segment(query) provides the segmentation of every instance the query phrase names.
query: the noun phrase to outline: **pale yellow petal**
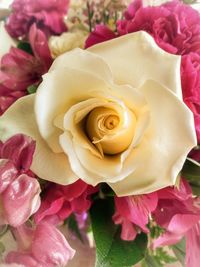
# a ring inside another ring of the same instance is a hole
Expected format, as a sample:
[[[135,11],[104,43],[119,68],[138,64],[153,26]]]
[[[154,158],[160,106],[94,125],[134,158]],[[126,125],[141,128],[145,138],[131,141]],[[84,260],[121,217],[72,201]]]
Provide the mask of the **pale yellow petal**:
[[[109,67],[106,63],[103,58],[86,50],[83,50],[79,48],[78,48],[68,52],[67,52],[56,58],[53,63],[49,71],[50,72],[54,70],[61,70],[64,68],[68,68],[80,70],[84,70],[91,73],[91,75],[99,76],[99,78],[109,81],[112,81],[112,72]]]
[[[64,153],[55,154],[51,150],[41,137],[38,131],[33,110],[34,112],[34,102],[35,96],[31,95],[18,99],[0,118],[0,132],[1,140],[5,141],[12,136],[18,133],[25,134],[32,137],[36,142],[36,150],[34,154],[33,161],[31,168],[32,171],[41,178],[43,179],[61,184],[69,184],[74,182],[78,179],[71,170],[67,157]]]
[[[103,181],[102,176],[99,175],[91,172],[86,169],[85,166],[82,165],[75,151],[75,142],[73,142],[73,138],[69,132],[64,132],[60,137],[60,144],[61,144],[64,151],[67,155],[70,155],[69,159],[70,165],[74,173],[76,173],[78,176],[79,177],[87,183],[92,185],[95,186],[99,183]],[[85,151],[87,151],[86,148]]]
[[[124,162],[122,173],[134,167],[134,171],[123,180],[116,183],[109,183],[118,196],[149,193],[170,185],[174,185],[177,177],[189,152],[196,144],[196,136],[195,132],[192,112],[170,91],[154,81],[147,81],[140,89],[144,95],[151,111],[151,118],[150,125],[140,144],[134,148]]]
[[[152,79],[157,81],[167,87],[174,92],[181,98],[180,67],[180,61],[182,57],[170,54],[159,48],[152,37],[147,33],[142,31],[138,31],[140,32],[131,33],[115,39],[95,45],[89,48],[88,51],[92,52],[102,57],[107,63],[110,67],[114,76],[115,81],[120,84],[129,84],[136,88],[142,85],[146,79]]]
[[[61,69],[52,71],[43,76],[43,80],[38,89],[36,94],[35,107],[36,119],[39,129],[41,135],[46,141],[53,151],[58,153],[62,151],[58,141],[59,137],[62,133],[62,131],[54,125],[54,121],[59,115],[64,113],[72,106],[77,103],[95,96],[95,91],[105,93],[106,91],[109,92],[108,86],[105,81],[87,71],[88,70],[78,70],[66,68]]]

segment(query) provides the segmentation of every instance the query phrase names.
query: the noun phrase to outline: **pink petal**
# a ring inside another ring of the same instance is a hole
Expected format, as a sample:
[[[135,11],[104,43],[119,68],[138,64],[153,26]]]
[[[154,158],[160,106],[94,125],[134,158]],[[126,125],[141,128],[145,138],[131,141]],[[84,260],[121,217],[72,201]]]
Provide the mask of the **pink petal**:
[[[22,224],[39,208],[40,202],[40,196],[39,198],[40,190],[40,186],[38,182],[35,178],[32,178],[24,174],[22,174],[11,183],[8,187],[3,193],[2,196],[2,200],[3,206],[5,210],[5,215],[9,224],[15,227],[16,227]]]
[[[112,39],[116,37],[115,33],[106,26],[102,25],[97,25],[94,31],[90,33],[89,37],[87,39],[85,44],[85,48],[87,48],[96,44]]]
[[[0,154],[1,158],[4,158],[12,160],[15,164],[18,169],[21,170],[25,171],[29,170],[29,168],[32,162],[33,154],[35,150],[35,141],[34,141],[29,137],[21,134],[17,134],[6,141],[3,145],[0,150]]]
[[[29,38],[31,46],[35,56],[43,62],[47,72],[52,63],[51,53],[48,45],[48,41],[47,38],[43,32],[37,28],[35,22],[31,27],[29,33]]]
[[[121,233],[121,239],[127,241],[132,241],[136,238],[137,232],[133,224],[134,223],[132,223],[128,220],[124,218],[119,214],[116,212],[112,218],[115,224],[121,224],[122,228]]]
[[[6,263],[12,264],[11,263],[21,264],[26,267],[48,267],[43,265],[41,265],[37,263],[39,262],[32,257],[32,256],[27,253],[17,252],[10,252],[6,257]]]
[[[11,161],[4,159],[2,160],[0,160],[0,194],[8,187],[11,182],[15,179],[18,172],[14,165]]]
[[[190,214],[177,214],[175,215],[174,215],[169,224],[167,228],[168,230],[168,231],[179,234],[183,234],[185,233],[197,223],[200,219],[200,215]]]
[[[181,240],[183,236],[183,235],[171,233],[169,232],[167,232],[161,235],[161,236],[154,240],[152,245],[154,249],[161,246],[166,246],[175,244]]]
[[[49,264],[53,264],[56,266],[63,266],[67,264],[68,260],[73,258],[75,252],[70,246],[63,235],[57,230],[57,228],[49,224],[45,223],[37,225],[32,244],[32,253],[35,259],[44,264],[44,263]]]
[[[195,267],[199,266],[200,260],[200,222],[193,226],[192,228],[186,235],[186,266],[189,267]]]

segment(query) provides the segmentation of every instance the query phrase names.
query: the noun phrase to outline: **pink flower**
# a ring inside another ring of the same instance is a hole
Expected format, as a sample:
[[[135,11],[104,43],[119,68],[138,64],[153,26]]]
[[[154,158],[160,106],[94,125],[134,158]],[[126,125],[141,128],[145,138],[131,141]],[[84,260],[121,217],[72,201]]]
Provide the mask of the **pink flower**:
[[[6,27],[7,30],[12,37],[25,37],[29,31],[30,27],[34,23],[43,31],[48,34],[60,34],[67,30],[66,26],[64,22],[64,17],[67,13],[68,6],[69,4],[69,0],[33,0],[35,1],[29,0],[14,0],[14,1],[11,7],[12,8],[12,12],[8,20]]]
[[[26,90],[28,86],[35,84],[36,85],[40,82],[42,74],[44,74],[48,69],[50,65],[51,61],[50,54],[48,55],[48,49],[46,45],[41,46],[42,42],[44,45],[44,37],[42,33],[35,31],[31,36],[31,44],[32,44],[37,57],[34,56],[20,49],[14,47],[10,49],[10,52],[4,55],[1,60],[0,75],[0,99],[3,101],[0,101],[0,110],[1,114],[16,100],[21,97],[27,94]],[[45,48],[46,52],[43,52]]]
[[[186,266],[191,267],[196,267],[199,265],[200,259],[200,222],[199,222],[190,229],[186,234]]]
[[[22,224],[27,221],[29,217],[37,211],[40,205],[40,186],[37,180],[29,175],[33,174],[29,170],[32,160],[33,153],[35,148],[35,143],[28,137],[21,135],[16,135],[3,144],[0,145],[0,200],[1,204],[0,215],[0,225],[7,224],[16,227]]]
[[[47,72],[49,69],[53,61],[51,55],[50,49],[49,49],[47,37],[45,35],[41,30],[37,28],[36,24],[34,23],[30,28],[29,37],[30,43],[34,54],[37,59],[43,63],[44,67],[44,72]]]
[[[0,158],[5,159],[9,159],[15,165],[19,172],[23,173],[29,171],[29,169],[31,165],[33,156],[35,149],[35,141],[33,141],[30,137],[20,134],[18,134],[10,138],[5,142],[0,144]]]
[[[183,94],[184,101],[192,111],[194,115],[196,131],[197,133],[198,142],[200,143],[200,67],[199,69],[200,63],[200,54],[195,53],[191,53],[188,55],[186,55],[182,57],[181,71]]]
[[[168,188],[157,191],[159,199],[157,209],[154,211],[153,216],[158,224],[166,230],[166,232],[156,239],[153,244],[154,248],[159,246],[170,245],[175,244],[185,236],[186,238],[187,247],[191,247],[194,249],[186,249],[186,256],[188,267],[196,267],[196,263],[194,255],[200,248],[200,243],[192,240],[196,240],[200,238],[199,226],[200,220],[200,209],[199,200],[192,197],[192,192],[190,187],[188,183],[184,180],[182,180],[179,189],[175,188]]]
[[[69,260],[73,258],[75,252],[70,246],[63,235],[62,235],[58,229],[52,225],[44,223],[38,225],[33,229],[29,228],[25,225],[24,225],[12,230],[18,243],[18,251],[14,251],[9,253],[6,258],[5,263],[15,263],[22,264],[28,267],[33,267],[37,266],[40,267],[44,267],[65,266]]]
[[[120,35],[121,35],[142,30],[146,31],[152,35],[159,46],[168,52],[184,55],[190,52],[196,52],[200,53],[200,49],[199,45],[200,39],[200,16],[198,12],[189,6],[185,5],[178,1],[171,1],[168,3],[159,6],[153,7],[141,7],[143,6],[137,2],[131,3],[131,5],[126,13],[125,19],[118,21],[118,31]],[[135,8],[132,7],[135,5]]]
[[[152,194],[148,194],[139,196],[119,197],[115,197],[115,203],[116,211],[113,217],[113,221],[117,224],[122,224],[122,228],[121,237],[124,240],[134,240],[137,234],[137,228],[140,227],[138,228],[147,234],[148,230],[147,226],[149,219],[149,215],[156,209],[157,203],[157,194],[155,193],[150,193]]]
[[[89,36],[86,41],[85,46],[87,48],[95,44],[96,44],[112,39],[116,37],[115,33],[106,26],[104,25],[97,25],[95,29]]]
[[[41,206],[37,213],[35,214],[34,218],[37,224],[38,223],[43,220],[52,222],[57,223],[64,220],[68,217],[74,212],[75,213],[81,214],[89,209],[91,205],[90,195],[96,192],[98,190],[87,184],[81,180],[79,180],[72,184],[67,186],[63,186],[55,184],[50,184],[42,200]]]

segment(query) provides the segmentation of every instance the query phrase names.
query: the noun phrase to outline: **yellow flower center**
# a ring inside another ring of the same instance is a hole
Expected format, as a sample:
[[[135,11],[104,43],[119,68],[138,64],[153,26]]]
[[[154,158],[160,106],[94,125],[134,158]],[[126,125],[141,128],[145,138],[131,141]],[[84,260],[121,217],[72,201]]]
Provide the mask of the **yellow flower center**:
[[[129,110],[126,111],[125,118],[125,122],[116,111],[109,108],[99,107],[92,110],[89,114],[86,120],[86,132],[89,138],[101,153],[103,155],[105,154],[112,155],[120,153],[126,150],[130,145],[134,135],[135,130],[136,118],[134,114]]]

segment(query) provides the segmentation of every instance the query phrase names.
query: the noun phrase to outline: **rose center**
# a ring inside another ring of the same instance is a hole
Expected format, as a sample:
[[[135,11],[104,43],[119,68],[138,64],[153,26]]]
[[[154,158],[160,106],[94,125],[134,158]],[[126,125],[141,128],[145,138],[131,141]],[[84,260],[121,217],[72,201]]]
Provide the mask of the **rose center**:
[[[105,127],[109,130],[113,130],[114,128],[118,126],[119,122],[119,117],[115,115],[112,115],[108,116],[105,120],[105,124],[104,122]]]
[[[96,147],[103,157],[104,154],[112,155],[120,153],[126,150],[130,144],[134,136],[136,120],[135,116],[132,112],[128,110],[124,111],[126,114],[118,114],[116,111],[109,108],[99,107],[92,110],[87,117],[86,122],[86,133],[90,140]]]

